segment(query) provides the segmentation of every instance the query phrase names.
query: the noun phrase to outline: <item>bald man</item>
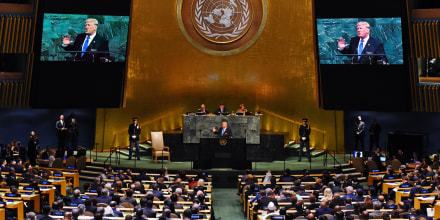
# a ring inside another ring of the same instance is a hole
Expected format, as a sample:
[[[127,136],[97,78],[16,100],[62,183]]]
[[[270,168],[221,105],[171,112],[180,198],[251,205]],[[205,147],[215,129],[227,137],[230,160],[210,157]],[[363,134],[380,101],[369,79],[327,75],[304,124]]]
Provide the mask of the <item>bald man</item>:
[[[71,41],[71,36],[68,34],[63,37],[63,42],[62,47],[67,51],[84,51],[84,53],[76,52],[72,53],[74,56],[72,61],[77,61],[100,62],[109,62],[110,57],[108,53],[97,53],[101,51],[107,52],[109,51],[108,42],[103,36],[97,34],[98,25],[99,23],[97,19],[93,18],[88,18],[84,25],[84,32],[76,36],[75,41]]]

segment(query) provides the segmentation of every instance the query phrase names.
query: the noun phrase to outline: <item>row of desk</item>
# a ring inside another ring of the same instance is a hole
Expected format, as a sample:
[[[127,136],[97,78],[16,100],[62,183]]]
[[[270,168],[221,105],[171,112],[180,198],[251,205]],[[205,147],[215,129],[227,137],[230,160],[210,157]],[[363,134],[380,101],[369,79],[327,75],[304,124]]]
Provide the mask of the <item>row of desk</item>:
[[[383,180],[382,186],[382,191],[389,193],[390,190],[394,190],[396,187],[395,194],[396,199],[395,203],[397,204],[402,201],[409,198],[410,194],[411,187],[403,188],[398,188],[402,184],[401,179],[396,179],[382,180],[385,172],[375,172],[369,174],[368,179],[368,185],[373,185],[375,182]],[[422,194],[416,194],[414,198],[414,209],[421,209],[423,204],[431,204],[435,198],[436,193],[426,193]],[[434,218],[436,219],[440,218],[440,203],[436,203],[433,209],[434,213]],[[426,187],[422,187],[427,189],[431,187],[428,186]]]
[[[0,208],[0,220],[5,219],[6,209],[10,209],[17,213],[17,219],[24,219],[24,202],[31,206],[35,211],[40,212],[40,203],[41,195],[47,195],[49,204],[52,204],[55,200],[55,187],[60,187],[60,193],[65,196],[67,195],[67,187],[66,178],[72,178],[72,187],[79,187],[79,173],[71,171],[63,171],[63,177],[53,177],[47,181],[52,185],[39,185],[40,189],[40,192],[36,192],[28,190],[24,190],[23,187],[29,184],[24,183],[19,183],[18,193],[20,193],[21,197],[6,197],[5,194],[9,192],[9,188],[3,188],[7,182],[1,182],[0,195],[5,202],[5,206],[2,208]],[[3,172],[2,175],[7,175],[7,172]],[[18,178],[21,174],[17,174]]]

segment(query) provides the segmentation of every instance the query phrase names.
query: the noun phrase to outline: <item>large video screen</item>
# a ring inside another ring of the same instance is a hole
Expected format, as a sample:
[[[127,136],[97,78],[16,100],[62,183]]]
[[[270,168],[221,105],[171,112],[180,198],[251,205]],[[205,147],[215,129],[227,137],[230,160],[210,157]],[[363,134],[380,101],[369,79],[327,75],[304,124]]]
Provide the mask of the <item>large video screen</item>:
[[[320,98],[320,107],[331,110],[360,110],[383,111],[406,111],[410,109],[409,70],[408,64],[409,54],[409,36],[406,0],[371,0],[360,5],[350,0],[314,0],[315,30],[315,48],[317,60]]]
[[[129,16],[94,15],[78,14],[67,14],[45,13],[43,20],[40,61],[77,61],[100,62],[124,62],[126,58],[126,53],[129,22]]]
[[[392,17],[390,18],[328,18],[316,19],[318,38],[319,60],[321,64],[403,64],[402,26],[401,17]],[[358,50],[360,45],[363,50]],[[361,44],[363,38],[365,42]]]
[[[71,1],[49,0],[39,0],[37,6],[38,12],[36,21],[34,46],[35,56],[33,68],[30,105],[35,108],[117,108],[123,104],[127,63],[129,48],[130,18],[132,5],[130,0],[79,0]]]

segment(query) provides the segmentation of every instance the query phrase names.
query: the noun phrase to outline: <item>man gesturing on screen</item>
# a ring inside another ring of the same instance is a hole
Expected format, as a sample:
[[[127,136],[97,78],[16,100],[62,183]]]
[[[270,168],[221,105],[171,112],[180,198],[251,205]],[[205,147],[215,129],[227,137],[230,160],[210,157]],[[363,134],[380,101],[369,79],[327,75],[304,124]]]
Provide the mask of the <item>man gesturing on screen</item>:
[[[345,43],[345,39],[341,37],[338,41],[338,51],[344,54],[358,54],[358,56],[354,55],[352,58],[352,63],[363,64],[388,64],[388,61],[385,55],[377,56],[363,56],[361,55],[376,54],[385,54],[383,44],[380,40],[370,37],[370,27],[369,23],[364,21],[357,22],[357,37],[351,38],[349,45]]]
[[[85,29],[84,33],[79,34],[73,42],[70,35],[63,36],[63,43],[62,47],[67,51],[75,51],[73,61],[78,61],[101,62],[109,62],[109,53],[101,53],[109,51],[108,42],[103,36],[97,34],[98,20],[93,18],[88,18],[85,23],[84,27]],[[83,51],[86,53],[77,52],[79,51]]]

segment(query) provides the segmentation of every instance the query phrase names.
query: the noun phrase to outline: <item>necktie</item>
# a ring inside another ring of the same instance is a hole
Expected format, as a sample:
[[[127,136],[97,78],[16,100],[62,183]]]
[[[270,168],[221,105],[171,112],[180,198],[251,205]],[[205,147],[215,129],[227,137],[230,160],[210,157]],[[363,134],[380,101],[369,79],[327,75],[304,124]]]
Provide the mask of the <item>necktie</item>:
[[[222,130],[222,135],[224,135],[225,129]]]
[[[361,41],[359,45],[358,52],[359,55],[362,54],[363,49],[363,45],[364,39],[361,39]],[[358,61],[361,57],[362,56],[358,56]]]
[[[87,36],[86,40],[83,46],[82,51],[86,51],[87,48],[89,43],[90,36]],[[82,52],[81,57],[83,57],[84,53],[83,54]]]

